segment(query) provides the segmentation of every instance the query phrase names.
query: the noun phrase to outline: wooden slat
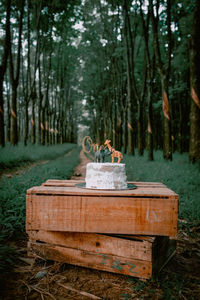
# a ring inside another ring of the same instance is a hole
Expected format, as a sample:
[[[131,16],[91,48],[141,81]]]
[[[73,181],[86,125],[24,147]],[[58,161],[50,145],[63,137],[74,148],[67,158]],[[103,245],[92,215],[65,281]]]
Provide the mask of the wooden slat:
[[[153,243],[157,237],[155,236],[138,235],[132,235],[122,234],[124,235],[120,234],[116,234],[112,235],[111,234],[107,234],[108,236],[112,236],[117,237],[124,239],[128,239],[138,241],[146,241],[150,243]]]
[[[130,240],[126,235],[126,239],[119,237],[88,233],[57,232],[40,230],[38,231],[28,231],[29,241],[41,241],[56,246],[60,246],[82,250],[97,253],[98,252],[103,254],[112,255],[134,259],[138,259],[143,260],[152,261],[152,242],[155,242],[155,237],[150,239],[150,243],[148,237],[144,237],[130,236]]]
[[[77,180],[58,180],[50,179],[45,182],[41,184],[43,185],[41,186],[56,186],[60,187],[59,186],[63,187],[68,186],[75,186],[75,184],[82,183],[85,181]]]
[[[46,186],[44,191],[37,187],[35,191],[39,190],[41,194],[30,193],[27,198],[27,209],[26,226],[27,230],[43,230],[58,231],[102,233],[122,234],[157,235],[169,236],[174,237],[177,232],[178,200],[174,197],[167,199],[148,197],[149,198],[121,197],[91,196],[67,195],[64,193],[61,195],[52,194]],[[47,191],[43,195],[42,192]]]
[[[45,244],[32,242],[28,242],[28,247],[29,251],[38,255],[46,259],[58,261],[85,267],[106,271],[142,278],[146,279],[152,277],[152,263],[148,261],[140,260],[133,259],[129,258],[128,259],[120,256],[110,255],[103,254],[99,252],[95,253],[93,252],[70,248],[58,246],[53,246],[49,244]]]
[[[168,198],[172,196],[177,198],[178,200],[178,195],[174,192],[166,187],[159,187],[155,188],[147,187],[139,187],[139,185],[136,189],[124,190],[103,190],[87,189],[74,186],[68,186],[64,187],[56,186],[37,186],[27,190],[27,194],[36,194],[63,195],[68,195],[93,196],[105,196],[110,197],[114,196],[123,197],[151,197],[164,198]]]

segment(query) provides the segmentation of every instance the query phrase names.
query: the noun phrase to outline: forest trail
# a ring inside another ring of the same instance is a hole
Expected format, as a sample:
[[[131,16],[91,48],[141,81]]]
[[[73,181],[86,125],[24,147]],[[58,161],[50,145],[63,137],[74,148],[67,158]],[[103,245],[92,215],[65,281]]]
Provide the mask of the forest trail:
[[[15,167],[10,169],[6,169],[1,172],[0,174],[0,178],[3,177],[11,178],[16,175],[20,175],[24,172],[26,172],[37,166],[49,163],[52,160],[40,160],[38,161],[32,162],[28,162],[23,166]],[[72,149],[63,156],[68,156],[76,149]]]
[[[86,167],[87,163],[91,162],[93,159],[91,154],[89,154],[87,158],[85,155],[83,149],[82,149],[80,153],[80,158],[81,162],[80,163],[75,170],[74,174],[71,178],[71,179],[76,180],[83,180],[85,179],[86,171]]]

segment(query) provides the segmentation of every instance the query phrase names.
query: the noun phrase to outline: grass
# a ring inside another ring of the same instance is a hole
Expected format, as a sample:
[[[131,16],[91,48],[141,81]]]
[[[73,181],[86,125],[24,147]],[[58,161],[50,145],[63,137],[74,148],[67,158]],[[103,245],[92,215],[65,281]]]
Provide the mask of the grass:
[[[179,195],[179,218],[185,219],[189,222],[193,223],[197,222],[200,218],[200,170],[198,164],[190,164],[188,158],[188,154],[184,153],[185,154],[173,153],[173,161],[165,161],[162,156],[162,151],[155,151],[154,155],[155,159],[154,161],[148,161],[146,152],[143,156],[139,156],[136,152],[135,156],[124,155],[124,160],[122,162],[126,164],[126,168],[127,176],[128,180],[138,181],[161,182],[165,184]]]
[[[46,146],[38,145],[34,145],[30,144],[25,147],[21,142],[19,145],[14,147],[9,144],[7,144],[5,148],[0,147],[0,172],[4,170],[4,169],[18,167],[28,163],[29,162],[34,162],[40,160],[50,160],[62,155],[63,155],[73,149],[77,145],[69,143],[71,144],[54,145]]]
[[[8,251],[8,248],[5,244],[8,239],[14,236],[16,237],[24,235],[25,231],[25,207],[26,191],[31,187],[40,185],[48,179],[70,179],[74,172],[75,167],[80,163],[79,153],[80,149],[74,145],[70,145],[66,148],[70,149],[74,148],[74,151],[73,151],[67,155],[60,157],[45,164],[39,165],[35,167],[28,171],[24,172],[19,176],[16,175],[11,178],[2,177],[0,181],[0,191],[1,189],[0,198],[0,270],[5,267],[5,250],[6,252],[6,258],[9,259],[9,253],[12,253],[12,250]],[[57,155],[61,153],[60,151],[57,151]],[[61,145],[62,151],[64,149]],[[65,153],[67,151],[65,146]],[[52,146],[52,151],[54,148]],[[49,158],[50,153],[48,153]]]

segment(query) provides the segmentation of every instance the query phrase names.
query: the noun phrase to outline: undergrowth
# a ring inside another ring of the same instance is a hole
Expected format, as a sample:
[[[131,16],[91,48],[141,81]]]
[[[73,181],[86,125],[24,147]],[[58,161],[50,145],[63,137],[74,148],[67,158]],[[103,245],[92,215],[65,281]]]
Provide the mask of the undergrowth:
[[[5,250],[8,255],[8,249],[5,245],[7,240],[15,235],[16,236],[24,235],[25,231],[25,210],[26,190],[32,187],[40,185],[48,179],[70,179],[74,172],[75,167],[80,163],[79,152],[81,150],[73,145],[72,146],[75,150],[67,155],[60,157],[45,164],[39,165],[35,167],[28,171],[24,172],[19,176],[16,175],[9,179],[4,177],[0,181],[0,191],[1,189],[0,198],[0,270],[5,267],[5,261],[4,256]],[[10,248],[10,254],[12,251]]]
[[[32,144],[25,146],[21,143],[20,144],[14,147],[8,144],[4,148],[0,147],[0,171],[1,173],[4,169],[18,167],[28,163],[29,162],[34,162],[38,160],[50,160],[62,155],[72,150],[72,149],[77,146],[75,144],[67,143],[60,145],[51,145],[47,146],[37,145],[32,145]]]
[[[154,161],[148,161],[147,157],[147,153],[145,152],[144,156],[139,156],[136,152],[136,156],[125,155],[122,162],[126,164],[126,168],[127,176],[129,181],[139,181],[158,182],[162,182],[179,195],[179,218],[187,220],[189,225],[194,226],[200,219],[200,170],[198,164],[191,164],[188,159],[188,154],[184,153],[185,154],[173,153],[173,161],[165,161],[162,156],[162,151],[154,151]]]

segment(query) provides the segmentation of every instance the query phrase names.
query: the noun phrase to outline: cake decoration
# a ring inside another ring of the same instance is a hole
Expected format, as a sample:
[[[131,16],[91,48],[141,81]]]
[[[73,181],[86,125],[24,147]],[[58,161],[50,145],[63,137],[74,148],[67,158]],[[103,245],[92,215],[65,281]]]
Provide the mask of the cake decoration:
[[[91,151],[95,152],[94,158],[94,162],[103,163],[105,159],[105,157],[111,155],[112,159],[112,163],[114,163],[114,159],[118,157],[118,161],[116,162],[120,163],[123,158],[123,156],[121,152],[116,150],[111,145],[111,140],[107,139],[106,140],[104,144],[105,145],[100,145],[97,143],[93,143],[93,142],[90,136],[85,136],[83,139],[82,144],[82,148],[85,153],[90,153]]]
[[[79,184],[76,186],[85,187],[89,189],[112,190],[120,190],[136,188],[136,186],[134,185],[127,184],[127,179],[125,167],[125,163],[121,163],[123,156],[121,152],[114,149],[111,145],[111,140],[107,139],[106,140],[103,146],[97,143],[93,143],[93,142],[90,136],[84,136],[82,143],[83,152],[90,153],[91,151],[95,152],[94,157],[94,162],[88,163],[86,166],[86,171],[85,184]],[[112,156],[112,162],[105,162],[105,156]],[[115,158],[118,158],[117,162],[115,162]]]

